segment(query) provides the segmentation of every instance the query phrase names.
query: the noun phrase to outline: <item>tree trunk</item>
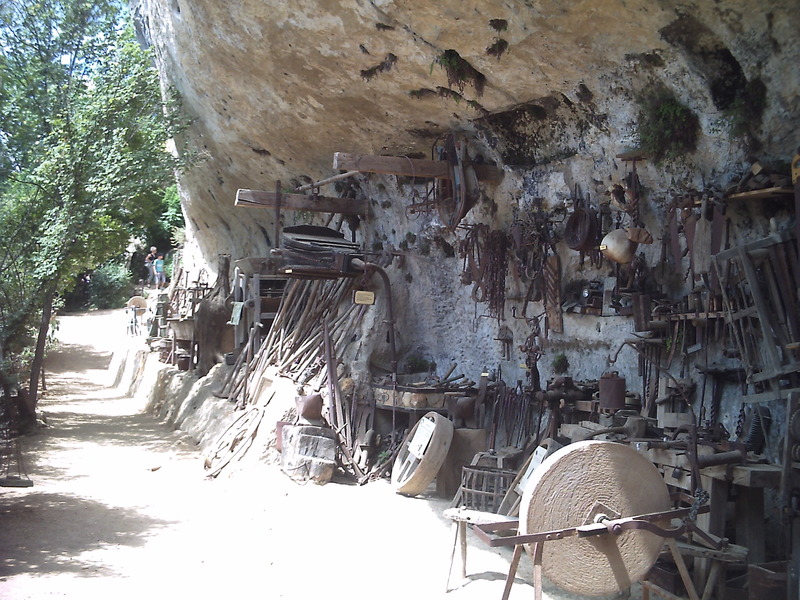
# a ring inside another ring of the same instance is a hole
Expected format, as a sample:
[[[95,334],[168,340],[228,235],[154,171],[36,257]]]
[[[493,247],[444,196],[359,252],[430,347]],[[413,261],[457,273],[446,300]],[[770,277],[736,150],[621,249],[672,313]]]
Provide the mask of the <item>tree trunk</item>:
[[[35,418],[35,412],[38,402],[38,392],[44,358],[46,343],[51,321],[53,301],[55,293],[55,287],[50,287],[45,291],[42,308],[42,315],[39,328],[35,352],[31,365],[29,391],[25,402],[20,404],[25,404],[25,414],[20,416],[24,419]]]
[[[0,368],[0,392],[2,392],[1,396],[6,399],[7,402],[10,402],[12,394],[12,384],[5,375],[3,371]],[[0,344],[0,361],[4,360],[4,352],[2,344]]]
[[[230,255],[219,255],[218,275],[216,283],[212,289],[198,304],[194,317],[195,338],[198,343],[198,353],[197,376],[204,377],[212,367],[223,359],[224,335],[227,323],[230,319],[232,304],[229,276],[230,266]]]

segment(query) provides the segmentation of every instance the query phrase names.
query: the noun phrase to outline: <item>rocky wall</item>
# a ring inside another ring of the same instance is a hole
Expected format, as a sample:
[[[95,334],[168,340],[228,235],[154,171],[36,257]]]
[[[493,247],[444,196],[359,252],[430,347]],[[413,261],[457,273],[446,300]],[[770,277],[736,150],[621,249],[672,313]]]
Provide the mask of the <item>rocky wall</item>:
[[[672,203],[692,192],[720,192],[741,177],[754,159],[783,170],[798,146],[798,16],[792,1],[784,0],[757,7],[750,1],[692,2],[608,0],[565,4],[553,1],[464,2],[348,1],[246,1],[233,4],[199,0],[137,0],[132,3],[143,41],[153,48],[165,90],[176,88],[192,124],[178,145],[194,165],[179,176],[187,227],[187,268],[213,270],[219,252],[238,257],[265,256],[275,243],[272,211],[233,206],[237,188],[273,190],[278,180],[284,190],[331,175],[334,151],[430,158],[435,141],[453,132],[467,141],[470,157],[501,169],[502,181],[481,184],[481,195],[455,232],[448,228],[439,212],[411,209],[427,191],[426,182],[412,178],[361,174],[351,179],[348,192],[368,199],[370,209],[353,234],[365,249],[388,261],[402,364],[423,359],[441,369],[454,362],[470,379],[490,370],[510,383],[529,380],[521,347],[532,333],[533,322],[514,317],[542,315],[546,308],[541,300],[525,303],[531,279],[523,260],[511,261],[504,281],[505,305],[499,314],[463,283],[464,259],[460,252],[472,226],[507,232],[519,221],[544,218],[560,263],[559,288],[565,303],[589,282],[620,275],[617,265],[572,251],[563,241],[565,224],[579,202],[610,207],[604,230],[616,226],[610,188],[629,179],[634,164],[618,157],[641,144],[642,111],[657,90],[665,90],[697,117],[695,147],[660,163],[650,156],[635,163],[641,186],[640,224],[652,234],[654,243],[638,248],[651,281],[669,298],[680,299],[697,286],[683,237],[677,261],[664,248]],[[642,377],[638,355],[623,343],[634,334],[631,316],[598,316],[564,312],[563,331],[542,333],[539,365],[543,381],[555,375],[554,360],[568,362],[568,376],[591,380],[613,368],[635,387]],[[728,203],[729,246],[759,237],[791,223],[791,209],[783,203]],[[354,370],[367,380],[371,359],[385,353],[385,308],[376,279],[379,300],[344,354]],[[686,352],[670,365],[677,376],[697,377],[696,364],[715,359]],[[735,386],[728,389],[723,422],[733,431],[740,412]],[[283,226],[310,221],[310,214],[283,211]],[[321,188],[328,196],[346,193],[342,184]]]

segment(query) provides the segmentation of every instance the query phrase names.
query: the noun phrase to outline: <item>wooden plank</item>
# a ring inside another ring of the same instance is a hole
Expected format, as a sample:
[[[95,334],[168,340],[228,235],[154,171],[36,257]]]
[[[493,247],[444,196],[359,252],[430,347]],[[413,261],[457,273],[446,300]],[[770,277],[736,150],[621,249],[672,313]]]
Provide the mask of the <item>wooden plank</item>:
[[[339,170],[378,173],[414,177],[422,179],[450,179],[449,162],[424,159],[412,159],[407,157],[372,155],[364,155],[341,152],[335,152],[333,159],[333,168]],[[475,164],[465,161],[465,169],[472,169],[478,180],[485,181],[498,182],[503,178],[504,172],[493,165]]]
[[[790,342],[800,341],[800,314],[798,313],[797,304],[796,281],[792,278],[786,254],[787,244],[777,244],[768,248],[770,255],[772,265],[777,275],[777,284],[780,288],[780,297],[778,302],[778,306],[782,306],[785,311],[789,329]],[[788,251],[793,254],[793,248]]]
[[[789,375],[798,372],[798,364],[793,360],[791,363],[769,370],[764,370],[751,376],[750,381],[754,383],[779,378],[785,375]],[[784,399],[788,396],[784,393],[777,396],[773,396],[773,399]],[[789,346],[783,346],[788,352]]]
[[[778,244],[787,242],[792,239],[793,232],[785,230],[770,233],[768,236],[748,243],[742,246],[737,246],[733,248],[719,252],[714,258],[719,261],[726,260],[738,257],[741,248],[748,252],[766,248],[774,244]]]
[[[764,464],[754,465],[718,465],[704,468],[700,471],[707,490],[711,481],[730,483],[736,485],[753,488],[770,488],[777,489],[780,483],[781,467],[778,465]],[[689,490],[691,482],[689,470],[680,468],[676,471],[674,466],[657,463],[663,472],[665,483]]]
[[[753,465],[735,465],[730,468],[730,482],[735,485],[754,488],[764,488],[766,487],[778,489],[780,483],[781,469],[780,465],[764,464],[755,464]],[[702,469],[702,475],[711,477],[716,480],[728,480],[728,470],[729,466],[723,465],[718,465]]]
[[[694,582],[692,580],[685,562],[677,547],[674,539],[666,538],[666,544],[670,550],[680,574],[682,580],[689,596],[690,600],[700,600],[696,590]]]
[[[617,287],[617,277],[606,277],[603,281],[602,309],[601,316],[615,316],[616,312],[612,306],[613,296],[614,289]]]
[[[730,314],[730,321],[738,320],[740,319],[757,315],[757,310],[755,306],[751,306],[740,310]]]
[[[701,485],[709,494],[709,512],[698,515],[696,525],[713,536],[724,537],[727,513],[726,509],[731,485],[724,479],[717,479],[707,476],[709,469],[702,469]],[[706,559],[696,558],[694,562],[696,576],[698,581],[705,582],[709,574],[710,566],[710,561]]]
[[[677,487],[687,491],[693,494],[691,476],[690,472],[686,470],[678,469],[677,470],[670,467],[664,467],[661,469],[664,480],[667,485]]]
[[[462,475],[462,468],[469,465],[474,456],[479,452],[487,450],[486,435],[486,429],[470,429],[458,428],[454,430],[450,447],[436,478],[436,489],[438,497],[453,498],[459,491]]]
[[[791,388],[789,389],[782,389],[742,396],[742,401],[746,403],[757,403],[778,400],[785,400],[790,392],[800,392],[800,388]]]
[[[684,600],[683,596],[678,596],[656,584],[647,580],[644,580],[640,582],[643,594],[642,596],[643,600],[649,600],[649,591],[653,591],[659,598],[663,598],[666,600]]]
[[[715,550],[697,545],[684,542],[679,539],[675,541],[681,554],[694,557],[706,558],[726,562],[742,562],[747,559],[749,548],[741,545],[731,544],[725,545],[723,549]],[[715,538],[719,536],[710,536]]]
[[[748,253],[739,246],[739,258],[741,266],[746,276],[752,298],[758,313],[761,333],[763,337],[759,342],[759,348],[766,359],[764,368],[777,369],[781,363],[781,358],[778,354],[776,348],[778,342],[773,323],[771,312],[759,286],[759,279]]]
[[[561,424],[559,428],[559,435],[569,438],[573,442],[587,439],[593,432],[604,428],[597,424],[588,421],[584,421],[579,424]]]
[[[443,511],[444,517],[456,522],[466,522],[475,525],[509,524],[509,528],[517,527],[520,519],[503,515],[459,507],[451,507]]]
[[[543,269],[545,288],[545,308],[547,316],[547,323],[548,329],[559,334],[563,332],[563,322],[561,294],[560,263],[559,255],[551,255],[546,257]]]
[[[692,417],[691,413],[683,413],[664,411],[659,410],[657,415],[659,427],[672,429],[680,427],[684,425],[688,425],[692,423]],[[658,407],[661,408],[663,404]]]
[[[779,187],[773,187],[756,190],[732,194],[727,197],[730,199],[735,199],[750,200],[774,198],[785,196],[791,196],[794,192],[793,188]]]
[[[760,488],[744,487],[738,491],[735,506],[735,516],[736,542],[749,549],[749,561],[755,563],[762,563],[766,561],[766,547],[765,532],[764,491]]]
[[[362,200],[356,200],[348,198],[339,198],[290,193],[280,193],[280,202],[278,202],[278,193],[258,190],[239,189],[236,195],[235,206],[240,206],[262,208],[280,208],[286,210],[298,210],[314,212],[324,212],[348,215],[366,215],[368,211],[368,202],[366,198]]]
[[[684,469],[688,470],[692,467],[690,461],[684,450],[671,449],[665,448],[650,448],[644,453],[654,464]],[[713,455],[715,452],[711,447],[698,445],[697,452],[699,456]]]
[[[449,179],[449,163],[445,161],[438,161],[422,159],[413,159],[405,157],[368,155],[339,152],[335,152],[333,160],[333,169],[340,170],[379,173],[424,178]]]

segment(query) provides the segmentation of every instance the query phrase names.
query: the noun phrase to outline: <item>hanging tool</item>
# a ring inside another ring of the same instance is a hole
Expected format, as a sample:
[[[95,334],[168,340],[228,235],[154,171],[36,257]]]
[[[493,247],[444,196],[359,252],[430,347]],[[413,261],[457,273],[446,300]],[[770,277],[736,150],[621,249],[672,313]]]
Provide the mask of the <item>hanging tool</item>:
[[[800,215],[800,146],[798,152],[793,158],[791,164],[791,170],[792,182],[794,187],[795,207],[795,215]],[[795,218],[795,239],[800,241],[800,219]],[[800,244],[798,244],[798,250],[800,253]],[[798,256],[798,262],[800,262],[800,256]]]

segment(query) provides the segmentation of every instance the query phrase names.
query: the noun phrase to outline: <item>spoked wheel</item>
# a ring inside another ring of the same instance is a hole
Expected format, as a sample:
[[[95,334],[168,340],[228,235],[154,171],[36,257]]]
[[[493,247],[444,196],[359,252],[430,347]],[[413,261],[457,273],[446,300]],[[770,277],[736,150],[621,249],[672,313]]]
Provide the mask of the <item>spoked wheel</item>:
[[[432,410],[419,420],[404,439],[392,470],[392,483],[397,493],[409,496],[416,496],[424,491],[436,476],[444,461],[451,443],[454,429],[451,421]]]
[[[214,448],[214,452],[206,459],[204,467],[210,472],[206,475],[211,478],[215,477],[221,472],[223,468],[233,460],[241,458],[252,444],[263,415],[262,410],[258,407],[252,407],[233,422],[220,437]]]

